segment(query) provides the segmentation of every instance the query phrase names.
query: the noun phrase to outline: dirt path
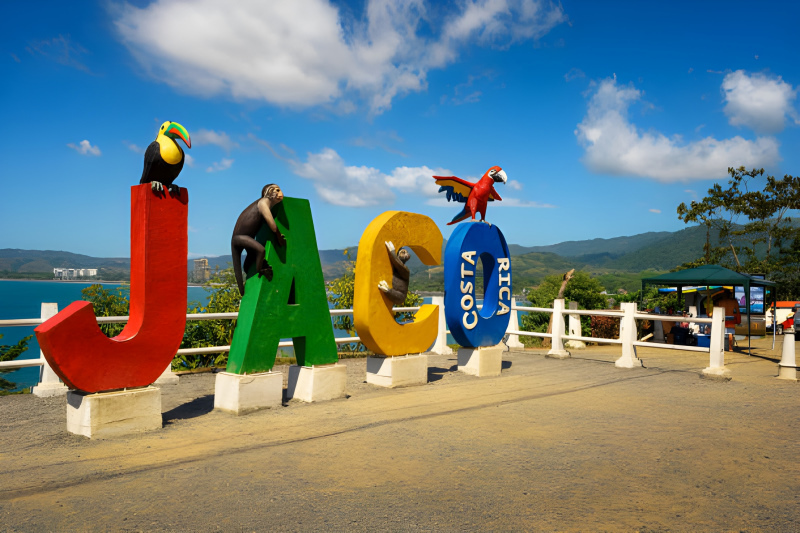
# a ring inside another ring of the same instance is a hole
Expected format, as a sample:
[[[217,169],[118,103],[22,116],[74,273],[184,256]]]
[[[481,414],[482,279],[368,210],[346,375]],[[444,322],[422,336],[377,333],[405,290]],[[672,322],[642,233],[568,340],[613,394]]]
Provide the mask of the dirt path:
[[[279,530],[454,530],[793,531],[800,529],[800,473],[796,452],[800,434],[799,385],[774,379],[778,369],[774,361],[737,354],[726,359],[735,379],[726,383],[698,379],[699,371],[708,364],[707,355],[648,349],[638,351],[647,368],[624,370],[613,367],[616,347],[575,351],[571,360],[552,360],[532,351],[506,353],[501,377],[479,379],[451,372],[455,358],[431,356],[430,382],[425,386],[394,390],[377,389],[364,383],[364,360],[347,360],[350,398],[319,404],[288,403],[285,407],[236,417],[213,411],[213,375],[182,376],[180,384],[163,388],[164,429],[117,440],[90,440],[64,432],[65,399],[40,399],[28,395],[0,397],[0,530],[178,530],[182,531]]]

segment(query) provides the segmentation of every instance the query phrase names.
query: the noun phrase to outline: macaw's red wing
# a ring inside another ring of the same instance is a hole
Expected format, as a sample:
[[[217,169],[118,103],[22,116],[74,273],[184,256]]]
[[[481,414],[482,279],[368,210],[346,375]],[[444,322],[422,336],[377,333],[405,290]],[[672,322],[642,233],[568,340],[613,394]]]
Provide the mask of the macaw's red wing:
[[[497,200],[498,201],[502,201],[502,199],[493,186],[490,191],[490,195],[489,196],[488,201],[493,201]]]
[[[467,199],[475,184],[456,177],[448,177],[432,176],[440,187],[439,192],[446,192],[448,201],[466,202]]]

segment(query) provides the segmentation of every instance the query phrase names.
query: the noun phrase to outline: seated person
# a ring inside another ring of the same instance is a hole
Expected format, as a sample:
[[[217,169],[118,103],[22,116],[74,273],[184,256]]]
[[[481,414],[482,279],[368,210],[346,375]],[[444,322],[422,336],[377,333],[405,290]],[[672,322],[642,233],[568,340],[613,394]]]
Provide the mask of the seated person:
[[[723,294],[715,303],[716,306],[721,307],[725,309],[725,332],[728,337],[729,345],[729,351],[733,352],[734,334],[735,326],[741,323],[741,317],[739,309],[739,302],[735,299],[733,297],[729,289],[724,289]]]

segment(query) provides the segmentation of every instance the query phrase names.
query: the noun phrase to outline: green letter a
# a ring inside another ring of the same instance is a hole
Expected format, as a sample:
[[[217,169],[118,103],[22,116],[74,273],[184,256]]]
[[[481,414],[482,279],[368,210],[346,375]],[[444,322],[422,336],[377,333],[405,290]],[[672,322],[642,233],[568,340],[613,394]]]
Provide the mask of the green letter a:
[[[286,237],[286,248],[279,246],[275,237],[265,225],[256,237],[257,241],[265,245],[266,259],[273,270],[272,280],[256,274],[254,265],[247,273],[247,279],[227,365],[227,372],[239,374],[265,372],[271,370],[274,365],[280,338],[293,338],[295,357],[299,365],[309,366],[335,363],[338,359],[309,202],[303,199],[285,198],[271,210],[278,229]]]

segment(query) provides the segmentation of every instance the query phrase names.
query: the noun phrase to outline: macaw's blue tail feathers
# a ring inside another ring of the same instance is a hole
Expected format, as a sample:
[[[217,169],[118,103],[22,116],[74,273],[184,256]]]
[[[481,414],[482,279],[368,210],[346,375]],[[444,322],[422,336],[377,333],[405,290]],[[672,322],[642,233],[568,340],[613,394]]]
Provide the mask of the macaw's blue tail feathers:
[[[453,220],[446,225],[451,225],[461,221],[465,219],[470,216],[471,216],[471,212],[469,211],[468,206],[465,205],[461,212],[452,219]]]

